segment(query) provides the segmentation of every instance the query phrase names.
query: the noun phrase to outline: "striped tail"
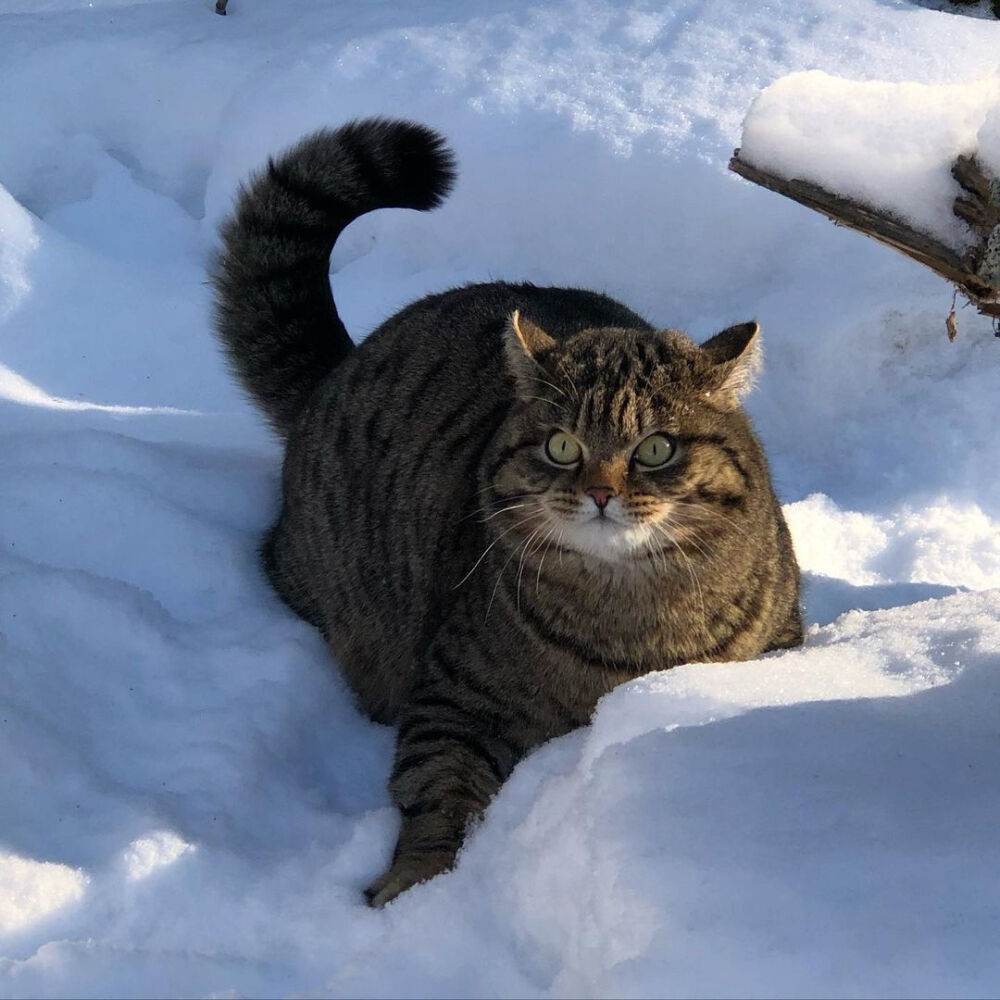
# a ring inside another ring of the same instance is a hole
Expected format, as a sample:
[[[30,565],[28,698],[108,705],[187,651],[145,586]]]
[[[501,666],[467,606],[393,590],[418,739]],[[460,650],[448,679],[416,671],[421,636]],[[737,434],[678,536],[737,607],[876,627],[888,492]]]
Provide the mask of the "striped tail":
[[[355,348],[334,305],[328,277],[330,252],[343,229],[357,217],[379,208],[398,207],[426,210],[439,206],[455,179],[454,159],[440,135],[423,126],[402,120],[366,119],[308,135],[240,188],[234,212],[221,226],[222,249],[213,268],[212,281],[216,292],[215,323],[236,374],[279,433],[286,435],[307,396]]]

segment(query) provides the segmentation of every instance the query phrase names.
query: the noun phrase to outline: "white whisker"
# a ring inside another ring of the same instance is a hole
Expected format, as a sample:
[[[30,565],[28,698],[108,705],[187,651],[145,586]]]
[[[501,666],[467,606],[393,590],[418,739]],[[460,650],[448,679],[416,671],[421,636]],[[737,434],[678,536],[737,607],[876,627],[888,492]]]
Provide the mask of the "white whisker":
[[[520,592],[521,580],[526,558],[529,554],[528,546],[535,537],[545,528],[544,524],[535,530],[529,537],[522,551],[519,563],[516,584],[516,602],[518,610],[520,610]]]
[[[518,546],[513,549],[503,564],[499,572],[490,597],[484,618],[484,622],[488,620],[488,617],[504,572],[512,560],[527,544],[533,536],[534,532],[528,537],[523,544]]]
[[[468,580],[475,570],[493,547],[503,538],[512,531],[531,520],[534,515],[529,515],[508,528],[503,532],[489,544],[466,575],[457,583],[453,589],[457,589]]]
[[[565,397],[568,395],[563,390],[554,384],[537,376],[527,376],[532,380],[550,387]]]
[[[545,558],[551,546],[557,525],[552,525],[549,530],[543,541],[547,540],[546,547],[541,556],[536,574],[536,599],[539,595],[540,583],[540,578]]]

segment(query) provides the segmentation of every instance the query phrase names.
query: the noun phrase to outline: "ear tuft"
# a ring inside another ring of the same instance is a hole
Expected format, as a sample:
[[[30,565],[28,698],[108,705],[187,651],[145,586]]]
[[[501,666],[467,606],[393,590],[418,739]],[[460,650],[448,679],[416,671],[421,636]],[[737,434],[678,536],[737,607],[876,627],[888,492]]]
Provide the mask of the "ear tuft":
[[[701,349],[713,367],[711,395],[717,394],[731,405],[738,405],[751,390],[762,366],[762,353],[759,324],[755,321],[749,321],[725,329],[702,344]]]

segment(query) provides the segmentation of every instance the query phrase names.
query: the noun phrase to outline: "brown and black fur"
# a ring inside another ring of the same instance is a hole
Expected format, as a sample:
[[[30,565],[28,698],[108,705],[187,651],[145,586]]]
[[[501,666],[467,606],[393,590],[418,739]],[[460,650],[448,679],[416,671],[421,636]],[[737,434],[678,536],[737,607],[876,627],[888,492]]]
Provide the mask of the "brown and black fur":
[[[537,744],[586,723],[598,699],[625,679],[685,662],[739,660],[801,642],[797,565],[760,444],[738,402],[749,387],[759,356],[757,325],[732,326],[699,348],[680,332],[659,330],[606,296],[582,290],[495,283],[458,288],[414,302],[354,347],[335,311],[327,274],[330,249],[341,230],[358,215],[379,207],[433,208],[453,183],[453,163],[439,136],[411,123],[373,120],[311,135],[251,180],[222,231],[224,247],[216,269],[217,325],[237,373],[286,441],[282,510],[263,547],[266,573],[292,609],[321,629],[366,713],[400,728],[390,790],[404,820],[391,867],[367,892],[376,906],[452,865],[470,820],[478,816],[520,759]],[[636,445],[651,433],[666,435],[673,449],[670,465],[651,472],[637,463]],[[554,467],[545,443],[556,429],[583,443],[574,467]]]

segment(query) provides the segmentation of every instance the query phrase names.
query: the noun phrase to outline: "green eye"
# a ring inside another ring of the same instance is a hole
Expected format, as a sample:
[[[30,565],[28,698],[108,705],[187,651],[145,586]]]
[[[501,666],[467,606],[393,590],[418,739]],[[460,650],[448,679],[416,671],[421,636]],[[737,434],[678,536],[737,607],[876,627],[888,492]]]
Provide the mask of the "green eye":
[[[550,435],[545,447],[547,457],[556,464],[563,465],[570,465],[575,463],[581,458],[582,448],[578,440],[571,435],[561,431],[556,431]]]
[[[642,466],[648,468],[659,468],[665,466],[672,458],[676,451],[676,446],[672,438],[662,434],[652,434],[639,444],[634,453],[635,460]]]

